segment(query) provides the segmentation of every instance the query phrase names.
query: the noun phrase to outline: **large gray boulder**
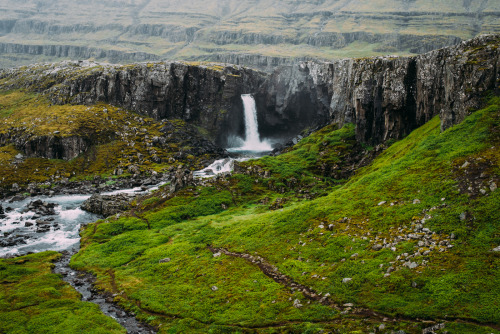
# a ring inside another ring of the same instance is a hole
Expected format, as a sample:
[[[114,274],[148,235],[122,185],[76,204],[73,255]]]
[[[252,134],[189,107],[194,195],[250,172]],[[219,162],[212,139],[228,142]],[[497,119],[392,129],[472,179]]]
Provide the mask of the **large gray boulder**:
[[[94,194],[81,205],[81,209],[92,213],[99,214],[105,217],[108,217],[116,214],[130,209],[130,202],[136,197],[125,194],[111,195],[106,195]]]

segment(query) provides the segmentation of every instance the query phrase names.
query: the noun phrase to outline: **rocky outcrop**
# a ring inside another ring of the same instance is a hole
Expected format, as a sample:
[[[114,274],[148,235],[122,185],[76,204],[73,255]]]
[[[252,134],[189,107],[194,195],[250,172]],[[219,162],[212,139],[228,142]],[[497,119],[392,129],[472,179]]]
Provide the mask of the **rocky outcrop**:
[[[81,205],[81,209],[86,211],[108,217],[127,210],[130,208],[130,203],[134,197],[125,194],[113,195],[104,195],[94,194]]]
[[[263,130],[265,134],[280,132],[284,134],[320,124],[334,122],[340,125],[351,122],[356,124],[357,141],[375,144],[393,138],[398,140],[436,115],[440,115],[443,130],[462,121],[471,111],[480,108],[487,93],[493,91],[498,91],[500,80],[500,35],[485,35],[450,48],[438,50],[415,57],[381,57],[361,59],[345,59],[328,63],[310,62],[276,70],[260,89],[256,97],[259,108],[259,120],[264,125]]]
[[[58,159],[71,160],[87,150],[91,145],[91,140],[87,138],[78,136],[61,137],[56,135],[49,136],[40,136],[31,138],[30,140],[18,146],[22,150],[23,150],[28,157],[41,157],[51,159]]]
[[[173,174],[171,178],[169,192],[173,193],[189,185],[192,185],[194,181],[193,177],[193,173],[189,169],[185,169],[180,166],[179,166],[177,170]]]
[[[70,160],[77,157],[80,154],[86,151],[91,146],[94,141],[90,138],[86,136],[62,136],[56,133],[54,134],[40,136],[38,135],[33,135],[21,129],[12,129],[10,132],[0,133],[0,145],[2,146],[10,144],[14,144],[19,150],[23,151],[26,156],[31,157],[39,157],[51,159],[59,159]]]

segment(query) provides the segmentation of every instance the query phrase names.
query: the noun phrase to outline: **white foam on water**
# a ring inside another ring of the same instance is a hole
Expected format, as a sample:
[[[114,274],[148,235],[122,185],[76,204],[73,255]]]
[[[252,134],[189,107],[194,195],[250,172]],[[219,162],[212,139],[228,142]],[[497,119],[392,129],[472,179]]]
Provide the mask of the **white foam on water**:
[[[69,231],[59,230],[55,231],[51,229],[51,231],[42,234],[40,238],[32,238],[26,240],[26,244],[16,245],[15,248],[9,247],[0,248],[0,257],[24,254],[31,252],[40,252],[48,250],[61,251],[76,247],[79,243],[80,238],[78,232],[81,224],[77,224],[74,229]]]
[[[0,257],[6,257],[15,256],[19,256],[20,254],[19,249],[17,248],[0,248]]]
[[[80,228],[80,224],[76,224],[74,228],[68,231],[63,230],[63,229],[55,231],[51,230],[51,231],[45,234],[39,239],[27,243],[26,247],[35,246],[38,248],[43,248],[58,251],[68,249],[78,244],[80,239],[78,232]]]
[[[194,177],[201,178],[206,178],[215,176],[215,175],[227,172],[231,172],[233,170],[234,166],[234,162],[235,160],[231,158],[223,158],[225,159],[220,159],[215,161],[210,165],[202,170],[196,171],[193,174]]]
[[[81,216],[86,214],[86,212],[79,208],[80,207],[73,209],[69,209],[65,210],[61,206],[57,207],[56,212],[59,216],[60,219],[64,221],[73,221],[77,220]]]
[[[57,195],[49,198],[51,202],[52,201],[60,203],[71,202],[81,202],[91,197],[91,195],[85,194],[75,194],[73,195]]]
[[[128,194],[136,194],[144,192],[141,187],[134,187],[136,188],[118,190],[107,192],[102,193],[102,195],[109,195]]]
[[[22,210],[19,208],[17,208],[12,211],[5,214],[6,218],[0,220],[0,232],[8,232],[13,231],[20,228],[24,228],[25,222],[35,222],[31,218],[36,212],[30,211],[24,213],[18,212]]]
[[[48,250],[53,250],[58,251],[67,250],[78,246],[80,240],[79,231],[81,225],[98,220],[100,216],[83,211],[79,206],[92,195],[76,194],[78,195],[57,195],[52,197],[44,196],[40,196],[30,197],[23,200],[11,203],[0,202],[4,209],[11,207],[12,211],[5,213],[5,218],[0,220],[0,238],[4,237],[3,233],[11,234],[15,237],[23,237],[26,243],[16,243],[15,245],[6,247],[0,247],[0,257],[21,255],[31,252],[40,252]],[[37,213],[32,211],[21,213],[30,203],[39,199],[51,203],[56,203],[55,211],[56,215],[39,217],[42,220],[54,219],[50,222],[50,230],[44,232],[36,233],[40,228],[36,226],[36,221],[31,218]],[[129,194],[146,193],[139,187],[134,187],[136,188],[113,191],[104,194],[117,194],[124,193]],[[164,182],[148,189],[147,191],[153,191],[165,183]],[[33,224],[30,226],[25,226],[26,221]]]
[[[160,183],[155,186],[152,187],[147,189],[148,192],[152,192],[157,190],[162,186],[168,183],[164,181]]]

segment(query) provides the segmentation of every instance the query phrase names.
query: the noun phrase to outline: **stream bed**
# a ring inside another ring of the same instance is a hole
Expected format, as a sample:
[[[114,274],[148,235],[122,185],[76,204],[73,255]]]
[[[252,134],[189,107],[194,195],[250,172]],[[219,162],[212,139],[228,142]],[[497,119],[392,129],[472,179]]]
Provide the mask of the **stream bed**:
[[[103,313],[115,320],[126,329],[128,334],[152,334],[157,332],[151,327],[138,321],[133,315],[128,313],[113,303],[113,296],[109,294],[104,294],[94,288],[95,277],[91,274],[74,270],[69,267],[70,258],[74,254],[67,251],[62,251],[63,256],[56,262],[53,271],[54,273],[62,275],[62,279],[72,285],[82,296],[82,301],[86,301],[94,303],[98,305]]]
[[[63,280],[72,285],[82,296],[82,300],[92,302],[98,305],[104,314],[114,319],[119,323],[131,334],[146,333],[144,334],[157,333],[154,329],[138,321],[133,315],[126,312],[113,303],[113,297],[96,290],[93,285],[95,277],[88,273],[76,271],[69,267],[70,257],[78,251],[80,240],[79,231],[81,226],[95,221],[103,217],[87,212],[80,209],[81,204],[92,195],[57,195],[52,197],[44,196],[36,196],[13,202],[0,202],[5,213],[0,218],[0,257],[11,257],[52,250],[62,252],[62,257],[55,264],[53,272],[61,275]],[[133,193],[138,194],[142,193],[142,188],[133,188],[103,194]],[[150,191],[158,188],[153,186]]]

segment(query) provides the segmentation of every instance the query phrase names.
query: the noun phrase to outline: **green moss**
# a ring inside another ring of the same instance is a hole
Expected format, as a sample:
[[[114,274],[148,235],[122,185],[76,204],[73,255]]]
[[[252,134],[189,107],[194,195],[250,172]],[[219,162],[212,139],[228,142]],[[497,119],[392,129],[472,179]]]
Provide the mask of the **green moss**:
[[[51,273],[52,262],[61,255],[55,252],[45,252],[11,259],[0,259],[0,283],[2,287],[0,291],[0,333],[71,333],[79,332],[92,333],[122,333],[126,332],[120,325],[110,318],[103,315],[98,306],[89,302],[80,302],[80,295],[68,284],[62,281],[59,275]]]

